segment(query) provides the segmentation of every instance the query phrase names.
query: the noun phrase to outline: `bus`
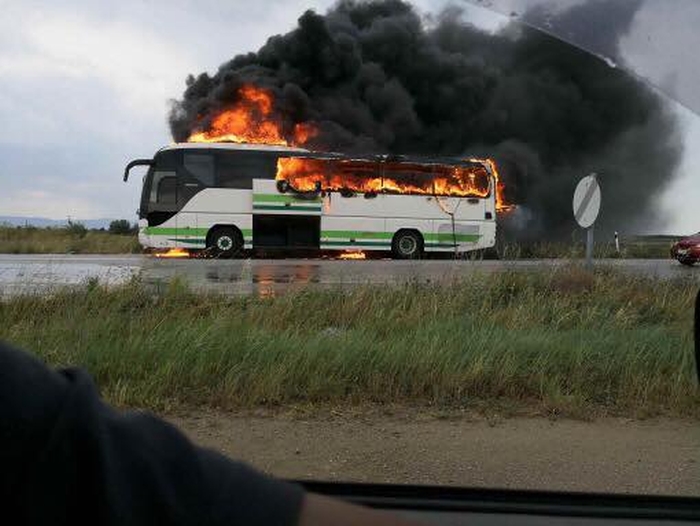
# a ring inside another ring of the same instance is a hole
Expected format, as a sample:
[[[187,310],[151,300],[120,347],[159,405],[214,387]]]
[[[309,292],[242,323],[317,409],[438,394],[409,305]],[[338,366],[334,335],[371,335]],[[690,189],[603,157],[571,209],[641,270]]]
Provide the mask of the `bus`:
[[[139,211],[139,241],[146,250],[156,252],[175,248],[204,252],[217,257],[231,257],[248,249],[311,249],[321,251],[384,251],[399,259],[415,259],[432,252],[453,252],[458,255],[495,246],[497,182],[492,164],[488,161],[437,158],[433,159],[398,156],[355,156],[317,152],[291,147],[229,143],[178,143],[160,149],[152,159],[138,159],[130,162],[123,173],[126,182],[133,167],[146,165]]]

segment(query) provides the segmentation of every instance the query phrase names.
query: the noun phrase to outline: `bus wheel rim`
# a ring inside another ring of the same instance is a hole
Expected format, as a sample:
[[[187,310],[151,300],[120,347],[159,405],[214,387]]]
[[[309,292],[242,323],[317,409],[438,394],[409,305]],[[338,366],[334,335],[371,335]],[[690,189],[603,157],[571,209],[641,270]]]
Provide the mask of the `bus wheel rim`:
[[[221,236],[217,241],[217,247],[221,250],[230,250],[233,245],[233,240],[228,236]]]
[[[416,247],[416,241],[411,237],[403,237],[399,243],[399,247],[402,253],[407,254],[411,254],[415,251]]]

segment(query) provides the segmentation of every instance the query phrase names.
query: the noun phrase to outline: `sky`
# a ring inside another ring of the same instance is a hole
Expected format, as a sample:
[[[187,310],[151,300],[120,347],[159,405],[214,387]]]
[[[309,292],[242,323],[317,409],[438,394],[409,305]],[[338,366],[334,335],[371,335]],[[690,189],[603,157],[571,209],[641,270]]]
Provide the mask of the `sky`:
[[[52,3],[27,0],[0,0],[0,128],[0,215],[37,216],[53,218],[134,218],[140,190],[138,177],[126,184],[121,181],[124,165],[133,158],[151,157],[158,148],[172,141],[167,126],[168,101],[181,96],[188,73],[215,72],[219,64],[240,53],[258,49],[270,35],[292,30],[302,12],[310,7],[324,13],[334,0],[260,0],[256,2],[205,0],[122,0],[118,2],[67,0]],[[694,171],[700,160],[700,118],[682,106],[675,105],[685,137],[686,151],[678,177],[659,202],[670,221],[657,227],[659,231],[682,233],[700,230],[695,203],[700,200],[700,186]],[[646,30],[658,16],[652,8],[640,11],[636,24],[620,47],[622,54],[652,76],[679,87],[677,93],[687,93],[684,81],[663,69],[667,61],[644,61]],[[465,18],[476,25],[492,31],[506,23],[508,18],[461,0],[451,1],[465,8]],[[415,0],[419,11],[436,13],[448,4],[447,0]],[[671,23],[666,31],[668,39],[675,32]],[[687,53],[679,44],[674,52]]]

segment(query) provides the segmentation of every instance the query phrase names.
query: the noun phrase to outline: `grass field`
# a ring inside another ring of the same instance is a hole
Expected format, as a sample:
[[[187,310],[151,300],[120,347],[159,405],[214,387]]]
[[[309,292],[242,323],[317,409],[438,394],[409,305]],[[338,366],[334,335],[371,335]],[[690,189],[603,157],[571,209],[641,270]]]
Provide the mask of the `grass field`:
[[[700,395],[695,378],[692,348],[692,308],[694,288],[684,281],[666,282],[623,276],[607,269],[591,274],[574,266],[549,273],[481,275],[447,286],[407,284],[401,286],[295,292],[272,298],[203,296],[190,293],[182,283],[173,282],[167,291],[156,296],[137,281],[110,290],[93,282],[78,290],[44,298],[31,296],[10,298],[0,301],[0,337],[35,352],[53,365],[80,364],[94,376],[104,395],[115,404],[165,410],[184,405],[235,408],[297,404],[417,404],[438,407],[475,407],[528,408],[540,413],[585,416],[600,414],[650,415],[661,414],[700,417]]]
[[[141,251],[136,235],[118,235],[103,231],[94,231],[72,228],[45,228],[0,226],[0,253],[19,254],[42,254],[46,253],[57,254],[108,254],[137,253]]]
[[[620,251],[618,252],[613,241],[598,240],[595,245],[594,252],[594,257],[598,258],[629,259],[666,259],[670,257],[670,247],[683,236],[659,235],[649,236],[627,236],[620,239]],[[503,259],[581,259],[585,257],[585,243],[545,242],[532,242],[530,243],[504,243],[498,246],[498,252]]]
[[[66,254],[107,254],[138,253],[142,251],[135,234],[117,235],[102,231],[88,231],[78,228],[45,228],[0,226],[0,253],[21,254],[39,254],[43,253]],[[621,249],[618,254],[613,242],[600,240],[595,247],[595,258],[668,258],[670,245],[681,236],[629,236],[621,239]],[[580,259],[585,255],[584,243],[547,242],[517,243],[499,243],[498,249],[487,251],[487,257],[499,257],[503,259],[539,259],[543,258]]]

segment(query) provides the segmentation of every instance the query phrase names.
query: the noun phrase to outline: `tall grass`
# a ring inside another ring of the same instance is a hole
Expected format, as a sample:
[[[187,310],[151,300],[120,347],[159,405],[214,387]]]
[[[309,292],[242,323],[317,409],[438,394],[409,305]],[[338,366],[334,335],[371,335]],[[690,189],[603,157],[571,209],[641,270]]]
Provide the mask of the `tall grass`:
[[[203,296],[191,293],[177,281],[166,292],[156,296],[137,281],[110,290],[95,284],[47,298],[26,296],[6,299],[0,305],[0,337],[32,350],[53,365],[80,364],[90,372],[112,403],[161,409],[181,404],[229,407],[298,403],[411,403],[457,406],[495,402],[535,407],[543,411],[682,415],[700,417],[700,395],[695,381],[691,337],[693,290],[687,281],[661,282],[599,270],[594,275],[573,267],[547,273],[479,275],[448,285],[369,286],[351,289],[301,291],[271,298]]]
[[[141,252],[141,248],[135,235],[125,235],[111,234],[105,231],[90,231],[58,227],[54,228],[12,227],[0,226],[0,253],[19,254],[41,254],[45,253],[60,254],[102,254],[135,253]]]
[[[606,258],[619,259],[668,259],[670,255],[670,249],[673,243],[681,237],[670,236],[630,236],[620,239],[620,249],[618,253],[614,241],[609,240],[596,242],[594,246],[594,257],[598,259]],[[507,242],[500,243],[497,252],[502,259],[580,259],[585,257],[585,242],[552,242],[540,241],[527,243]]]

